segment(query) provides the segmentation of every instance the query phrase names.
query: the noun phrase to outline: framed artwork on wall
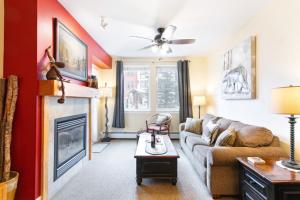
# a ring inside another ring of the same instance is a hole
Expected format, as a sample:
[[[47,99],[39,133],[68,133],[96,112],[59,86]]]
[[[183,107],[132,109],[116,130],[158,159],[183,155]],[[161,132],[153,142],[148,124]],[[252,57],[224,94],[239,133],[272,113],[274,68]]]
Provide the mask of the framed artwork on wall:
[[[57,19],[54,20],[55,28],[55,59],[60,62],[65,62],[65,67],[59,69],[62,75],[79,80],[87,81],[87,77],[88,61],[87,63],[88,55],[88,49],[87,45],[83,42],[75,35],[63,24]]]
[[[233,48],[229,50],[224,54],[223,61],[222,89],[222,97],[225,99],[252,99],[256,98],[256,36],[251,36]]]

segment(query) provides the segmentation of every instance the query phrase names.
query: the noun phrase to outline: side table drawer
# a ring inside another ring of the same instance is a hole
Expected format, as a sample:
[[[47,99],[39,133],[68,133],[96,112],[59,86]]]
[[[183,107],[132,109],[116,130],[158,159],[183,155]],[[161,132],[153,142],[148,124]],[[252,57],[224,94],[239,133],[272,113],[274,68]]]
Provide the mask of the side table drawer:
[[[253,193],[254,194],[257,196],[259,196],[255,198],[261,197],[258,199],[268,199],[269,194],[270,196],[271,189],[268,183],[246,168],[244,166],[241,176],[242,176],[241,183],[243,186],[243,192],[247,192],[247,194],[243,194],[243,198],[246,199],[251,199],[251,193],[253,197]]]

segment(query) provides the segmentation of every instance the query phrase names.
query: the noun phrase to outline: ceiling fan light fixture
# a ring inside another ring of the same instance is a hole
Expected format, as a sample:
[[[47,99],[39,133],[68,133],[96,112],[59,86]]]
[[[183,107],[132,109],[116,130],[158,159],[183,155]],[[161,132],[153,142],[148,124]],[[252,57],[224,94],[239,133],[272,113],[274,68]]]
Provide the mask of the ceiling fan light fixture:
[[[156,45],[154,45],[151,49],[153,53],[157,53],[159,49],[160,48]]]

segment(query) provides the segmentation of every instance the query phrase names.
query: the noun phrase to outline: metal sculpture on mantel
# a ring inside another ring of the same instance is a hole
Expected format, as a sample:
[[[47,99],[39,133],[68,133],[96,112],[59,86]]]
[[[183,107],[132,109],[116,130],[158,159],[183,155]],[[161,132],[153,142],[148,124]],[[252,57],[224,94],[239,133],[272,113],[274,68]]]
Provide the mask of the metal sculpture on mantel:
[[[46,75],[47,80],[59,80],[61,83],[61,88],[60,88],[62,92],[62,96],[57,100],[58,103],[63,104],[65,100],[65,92],[64,81],[66,81],[62,76],[60,72],[57,68],[64,68],[65,66],[66,65],[62,62],[56,62],[50,51],[51,47],[50,45],[46,50],[46,53],[50,61],[47,65],[51,66]]]

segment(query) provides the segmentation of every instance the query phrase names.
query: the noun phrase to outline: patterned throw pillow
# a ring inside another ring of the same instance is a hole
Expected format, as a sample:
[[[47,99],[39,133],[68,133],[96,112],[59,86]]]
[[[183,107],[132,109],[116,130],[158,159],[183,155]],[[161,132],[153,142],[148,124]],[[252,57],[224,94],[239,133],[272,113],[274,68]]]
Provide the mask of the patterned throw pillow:
[[[228,129],[224,131],[219,135],[219,136],[216,141],[215,146],[233,146],[235,142],[236,138],[236,133],[234,129]]]
[[[202,137],[206,142],[210,144],[210,145],[214,143],[216,138],[217,138],[219,128],[219,124],[215,123],[214,123],[211,121],[210,121],[205,125],[207,126],[203,127],[203,132]]]
[[[155,123],[157,124],[155,125],[160,125],[164,123],[164,122],[168,120],[168,116],[164,115],[159,115],[157,118]]]
[[[192,133],[201,134],[202,126],[202,120],[199,119],[187,118],[185,124],[185,131],[192,132]]]

